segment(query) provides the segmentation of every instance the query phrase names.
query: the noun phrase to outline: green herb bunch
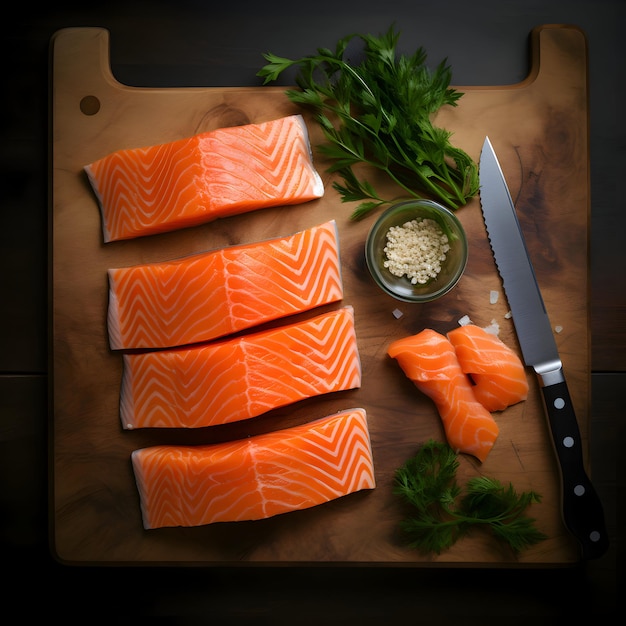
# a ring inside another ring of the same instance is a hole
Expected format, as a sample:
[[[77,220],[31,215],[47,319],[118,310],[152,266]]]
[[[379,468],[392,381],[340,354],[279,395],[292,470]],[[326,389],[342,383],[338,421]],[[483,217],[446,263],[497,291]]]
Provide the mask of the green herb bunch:
[[[464,490],[457,484],[456,475],[459,463],[456,453],[446,444],[430,440],[421,447],[417,454],[406,462],[395,474],[394,493],[399,496],[414,509],[413,517],[402,520],[401,525],[410,546],[426,553],[433,552],[438,554],[449,548],[472,528],[479,526],[490,529],[495,536],[506,543],[516,553],[547,538],[534,525],[535,520],[525,515],[525,511],[530,504],[540,501],[540,496],[532,491],[517,494],[512,484],[505,486],[495,479],[482,476],[469,479]]]
[[[479,191],[478,167],[466,152],[450,144],[451,132],[433,125],[432,116],[444,105],[456,106],[462,93],[450,88],[451,70],[444,59],[432,72],[426,65],[426,54],[422,46],[409,56],[397,54],[398,33],[392,27],[382,36],[354,34],[338,40],[334,52],[326,48],[317,48],[317,54],[293,60],[266,53],[264,57],[268,63],[258,73],[266,84],[276,79],[284,71],[293,66],[299,69],[295,81],[300,90],[290,89],[285,91],[291,101],[312,108],[328,143],[318,148],[333,164],[328,171],[337,173],[344,182],[334,184],[343,202],[362,201],[352,215],[352,220],[360,219],[372,210],[396,200],[381,198],[372,184],[355,172],[354,166],[362,163],[381,171],[399,186],[402,196],[415,198],[430,197],[455,210],[466,204]],[[345,57],[349,43],[356,38],[361,39],[364,45],[362,62],[355,66]]]

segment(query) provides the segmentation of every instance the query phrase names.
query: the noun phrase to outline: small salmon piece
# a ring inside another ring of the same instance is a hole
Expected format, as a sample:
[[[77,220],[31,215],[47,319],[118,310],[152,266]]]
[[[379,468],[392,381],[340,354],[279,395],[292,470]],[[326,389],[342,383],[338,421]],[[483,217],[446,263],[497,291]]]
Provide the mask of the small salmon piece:
[[[307,128],[301,115],[293,115],[266,122],[218,129],[164,144],[116,151],[84,167],[101,210],[103,237],[105,242],[134,238],[202,224],[216,219],[272,206],[289,205],[306,202],[324,196],[324,185],[313,164]]]
[[[287,429],[218,444],[193,446],[156,446],[135,450],[131,456],[140,502],[143,524],[146,529],[177,526],[189,527],[215,523],[262,519],[289,512],[313,507],[358,491],[375,488],[374,465],[365,409],[355,408]]]
[[[170,428],[194,428],[218,425],[251,418],[306,398],[361,387],[361,369],[354,324],[353,307],[345,307],[306,320],[232,339],[184,348],[123,354],[124,367],[120,405],[121,426],[126,429],[151,427]]]
[[[344,296],[339,255],[339,242],[335,220],[325,223],[289,236],[192,255],[171,261],[108,270],[109,284],[108,328],[110,346],[113,350],[164,348],[208,341],[289,315],[341,300]]]
[[[495,335],[474,324],[469,324],[450,331],[447,335],[455,350],[462,371],[469,376],[475,384],[473,389],[476,398],[490,412],[499,411],[527,399],[529,387],[524,366],[517,354]]]
[[[471,383],[461,369],[453,346],[446,337],[429,328],[419,333],[393,342],[388,348],[388,355],[396,360],[405,374],[416,386],[419,390],[433,400],[441,417],[448,443],[457,452],[471,454],[484,463],[499,434],[499,428],[489,411],[476,399]]]

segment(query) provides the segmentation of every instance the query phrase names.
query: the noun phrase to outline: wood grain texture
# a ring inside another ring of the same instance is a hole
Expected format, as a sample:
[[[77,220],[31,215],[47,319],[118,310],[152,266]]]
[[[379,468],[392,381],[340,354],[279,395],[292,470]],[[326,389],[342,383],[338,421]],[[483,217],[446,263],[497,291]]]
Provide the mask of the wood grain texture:
[[[502,433],[484,465],[462,456],[460,479],[482,473],[512,482],[518,490],[534,489],[544,496],[531,512],[549,539],[517,558],[477,532],[438,557],[424,557],[404,546],[396,528],[404,511],[391,491],[393,473],[428,437],[443,438],[443,430],[434,405],[416,390],[385,352],[389,342],[427,327],[446,333],[466,313],[480,326],[497,319],[504,342],[516,347],[516,338],[488,243],[477,198],[457,212],[469,236],[470,256],[465,276],[451,293],[434,303],[408,306],[379,292],[366,271],[362,249],[371,221],[350,222],[351,207],[340,203],[322,157],[314,155],[327,190],[323,198],[304,205],[274,208],[220,220],[203,226],[132,241],[103,244],[98,206],[81,168],[114,150],[164,142],[223,126],[262,121],[300,111],[285,98],[283,87],[155,89],[125,87],[114,80],[109,69],[109,33],[101,29],[69,29],[58,32],[53,41],[52,148],[52,266],[53,511],[53,549],[60,561],[78,563],[320,563],[517,566],[571,564],[578,560],[577,548],[561,523],[558,475],[536,381],[530,372],[530,399],[496,416]],[[190,432],[121,431],[118,413],[122,358],[108,349],[106,319],[108,267],[168,259],[219,247],[284,235],[336,218],[340,235],[345,296],[342,304],[352,304],[363,370],[363,388],[308,400],[241,423]],[[588,240],[589,198],[587,104],[587,53],[585,37],[579,29],[557,25],[538,28],[532,34],[532,70],[521,84],[501,87],[467,87],[458,107],[440,112],[436,123],[454,132],[453,141],[477,160],[485,134],[491,138],[509,183],[551,320],[564,331],[556,335],[585,442],[589,423]],[[311,509],[257,522],[143,531],[130,459],[132,449],[158,443],[210,443],[277,429],[359,405],[368,412],[378,488]],[[305,113],[313,145],[322,141],[320,131]],[[502,294],[497,304],[489,305],[490,289]]]

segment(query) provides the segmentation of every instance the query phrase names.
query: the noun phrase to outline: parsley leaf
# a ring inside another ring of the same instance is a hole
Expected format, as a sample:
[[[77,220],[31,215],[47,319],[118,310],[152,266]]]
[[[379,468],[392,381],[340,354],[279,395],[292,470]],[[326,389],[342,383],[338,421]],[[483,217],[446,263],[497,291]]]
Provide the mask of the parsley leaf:
[[[266,84],[275,80],[288,68],[297,68],[296,83],[299,89],[290,89],[285,92],[290,100],[313,110],[328,143],[320,147],[321,152],[334,163],[328,170],[338,174],[345,182],[334,185],[343,202],[363,200],[352,214],[352,219],[360,219],[373,209],[392,202],[399,198],[380,198],[367,181],[357,178],[352,168],[359,162],[383,172],[398,187],[400,196],[432,198],[455,210],[466,204],[479,190],[478,167],[468,154],[451,143],[451,132],[433,125],[432,117],[443,105],[456,106],[463,93],[450,87],[451,69],[444,60],[432,71],[426,66],[426,53],[421,46],[411,55],[398,54],[397,47],[399,33],[392,27],[382,36],[355,34],[339,39],[334,50],[318,47],[317,54],[296,59],[288,59],[269,52],[263,55],[267,63],[257,74]],[[348,45],[355,39],[361,39],[364,57],[361,62],[353,65],[346,57]]]
[[[413,515],[399,523],[409,545],[425,553],[434,552],[438,554],[449,548],[472,528],[478,526],[490,529],[495,537],[507,544],[514,552],[518,552],[543,540],[547,537],[535,527],[533,519],[525,515],[525,510],[533,503],[540,502],[540,496],[534,491],[517,493],[512,484],[505,486],[495,479],[483,476],[472,478],[466,483],[464,491],[457,483],[456,474],[459,464],[457,455],[448,444],[428,440],[421,448],[418,453],[397,470],[394,477],[394,493],[402,498],[411,508]]]

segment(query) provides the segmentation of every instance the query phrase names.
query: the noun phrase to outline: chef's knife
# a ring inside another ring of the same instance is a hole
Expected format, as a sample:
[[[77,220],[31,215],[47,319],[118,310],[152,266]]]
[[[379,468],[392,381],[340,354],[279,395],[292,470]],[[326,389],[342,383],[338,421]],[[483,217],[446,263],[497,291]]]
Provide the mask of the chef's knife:
[[[490,243],[508,302],[525,363],[534,369],[542,391],[545,409],[561,474],[562,517],[567,528],[580,543],[583,558],[588,559],[600,557],[608,549],[608,539],[601,502],[584,468],[580,431],[553,333],[506,181],[488,136],[482,148],[479,167],[480,183],[480,201]]]

